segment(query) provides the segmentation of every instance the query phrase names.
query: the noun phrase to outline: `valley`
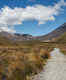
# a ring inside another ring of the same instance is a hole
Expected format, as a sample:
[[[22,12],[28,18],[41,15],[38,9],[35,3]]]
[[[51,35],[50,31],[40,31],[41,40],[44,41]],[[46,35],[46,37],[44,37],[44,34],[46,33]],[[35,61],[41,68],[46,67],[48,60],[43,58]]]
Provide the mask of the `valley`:
[[[61,53],[62,53],[62,55],[66,56],[66,23],[64,23],[64,24],[59,27],[59,28],[52,32],[44,36],[33,37],[33,36],[25,34],[22,35],[18,34],[12,34],[5,32],[0,32],[0,80],[31,80],[31,77],[36,75],[41,72],[43,72],[41,71],[45,68],[43,67],[46,66],[49,59],[51,59],[52,55],[51,57],[51,53],[54,49],[55,48],[59,48]],[[59,59],[59,55],[57,58]]]

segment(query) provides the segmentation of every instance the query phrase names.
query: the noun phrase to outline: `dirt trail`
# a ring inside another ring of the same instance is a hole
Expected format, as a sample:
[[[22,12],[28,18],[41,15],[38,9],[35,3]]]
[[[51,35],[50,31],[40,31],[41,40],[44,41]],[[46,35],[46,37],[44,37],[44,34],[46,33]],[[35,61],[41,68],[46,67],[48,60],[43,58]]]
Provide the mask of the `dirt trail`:
[[[32,80],[66,80],[66,56],[65,56],[61,53],[59,49],[55,48],[51,53],[51,59],[49,59],[46,65],[45,67],[44,65],[44,69],[41,71],[43,72],[41,72],[37,75],[32,78]]]

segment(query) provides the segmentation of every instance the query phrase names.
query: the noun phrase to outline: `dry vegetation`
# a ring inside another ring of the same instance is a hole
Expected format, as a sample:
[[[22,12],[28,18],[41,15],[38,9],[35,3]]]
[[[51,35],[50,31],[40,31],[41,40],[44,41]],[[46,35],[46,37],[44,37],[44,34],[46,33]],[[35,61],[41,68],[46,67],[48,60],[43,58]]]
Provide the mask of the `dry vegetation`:
[[[20,43],[15,45],[15,46],[8,45],[8,46],[7,48],[5,44],[5,46],[0,46],[0,80],[5,80],[3,79],[8,80],[30,80],[30,77],[40,72],[43,68],[43,67],[46,63],[48,58],[50,58],[50,53],[55,47],[56,49],[56,47],[61,49],[62,51],[63,53],[63,51],[66,52],[66,44],[64,43],[65,44],[61,43],[49,42],[50,43],[45,42],[47,43],[37,42],[39,41],[33,42],[34,41],[30,42],[31,41],[27,42],[21,42],[21,45]]]
[[[15,48],[10,46],[11,47],[7,47],[1,46],[0,49],[0,80],[5,80],[3,79],[8,80],[29,80],[30,76],[34,75],[41,71],[43,67],[43,66],[46,62],[49,57],[50,57],[49,52],[49,51],[45,49],[43,45],[42,46],[37,44],[37,45],[32,44],[34,45],[29,44],[31,45],[24,45],[24,43],[22,47],[18,47],[16,46]]]

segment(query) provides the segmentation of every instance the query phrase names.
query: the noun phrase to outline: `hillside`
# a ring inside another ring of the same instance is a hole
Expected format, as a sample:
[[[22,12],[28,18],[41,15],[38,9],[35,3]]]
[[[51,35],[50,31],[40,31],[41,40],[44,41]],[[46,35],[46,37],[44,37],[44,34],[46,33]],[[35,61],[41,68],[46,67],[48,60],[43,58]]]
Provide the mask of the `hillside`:
[[[59,37],[66,32],[66,23],[63,24],[58,28],[51,32],[46,35],[37,37],[37,39],[41,40],[42,41],[55,41],[57,37],[58,38]]]
[[[63,35],[58,38],[57,39],[58,42],[66,42],[66,31]]]
[[[33,44],[37,42],[53,42],[54,40],[54,42],[58,40],[58,41],[62,42],[60,41],[65,42],[66,41],[66,37],[65,39],[66,33],[66,23],[64,23],[64,24],[60,26],[60,27],[48,34],[43,36],[37,36],[35,37],[31,35],[27,34],[12,34],[5,32],[0,32],[0,45],[7,45],[5,46],[10,45],[20,45],[24,43],[27,44],[25,43],[29,44],[33,43]],[[63,35],[63,36],[62,37],[62,35]]]
[[[0,32],[0,80],[30,80],[30,77],[37,74],[38,73],[43,69],[43,67],[46,63],[48,59],[49,57],[50,59],[50,54],[49,54],[53,49],[57,47],[61,49],[61,50],[65,55],[66,51],[66,44],[60,43],[61,44],[50,42],[46,43],[42,43],[40,42],[46,40],[44,39],[50,40],[48,39],[53,40],[51,39],[55,38],[56,42],[60,42],[58,41],[62,42],[66,41],[66,26],[65,26],[66,24],[63,25],[54,31],[45,36],[43,36],[39,37],[39,39],[36,37],[30,36],[32,35],[25,34],[19,35],[21,34],[12,34],[5,32]],[[51,36],[48,36],[49,35]]]

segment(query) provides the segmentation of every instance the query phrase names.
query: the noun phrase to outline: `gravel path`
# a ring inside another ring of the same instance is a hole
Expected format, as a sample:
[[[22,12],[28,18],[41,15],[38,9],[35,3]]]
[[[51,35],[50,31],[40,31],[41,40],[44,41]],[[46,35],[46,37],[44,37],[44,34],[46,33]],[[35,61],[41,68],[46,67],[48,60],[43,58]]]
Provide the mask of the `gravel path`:
[[[51,52],[51,59],[49,59],[46,65],[45,67],[44,65],[44,68],[42,72],[41,72],[37,75],[32,78],[32,80],[66,80],[66,56],[65,56],[61,53],[59,49],[53,49],[55,50]]]

